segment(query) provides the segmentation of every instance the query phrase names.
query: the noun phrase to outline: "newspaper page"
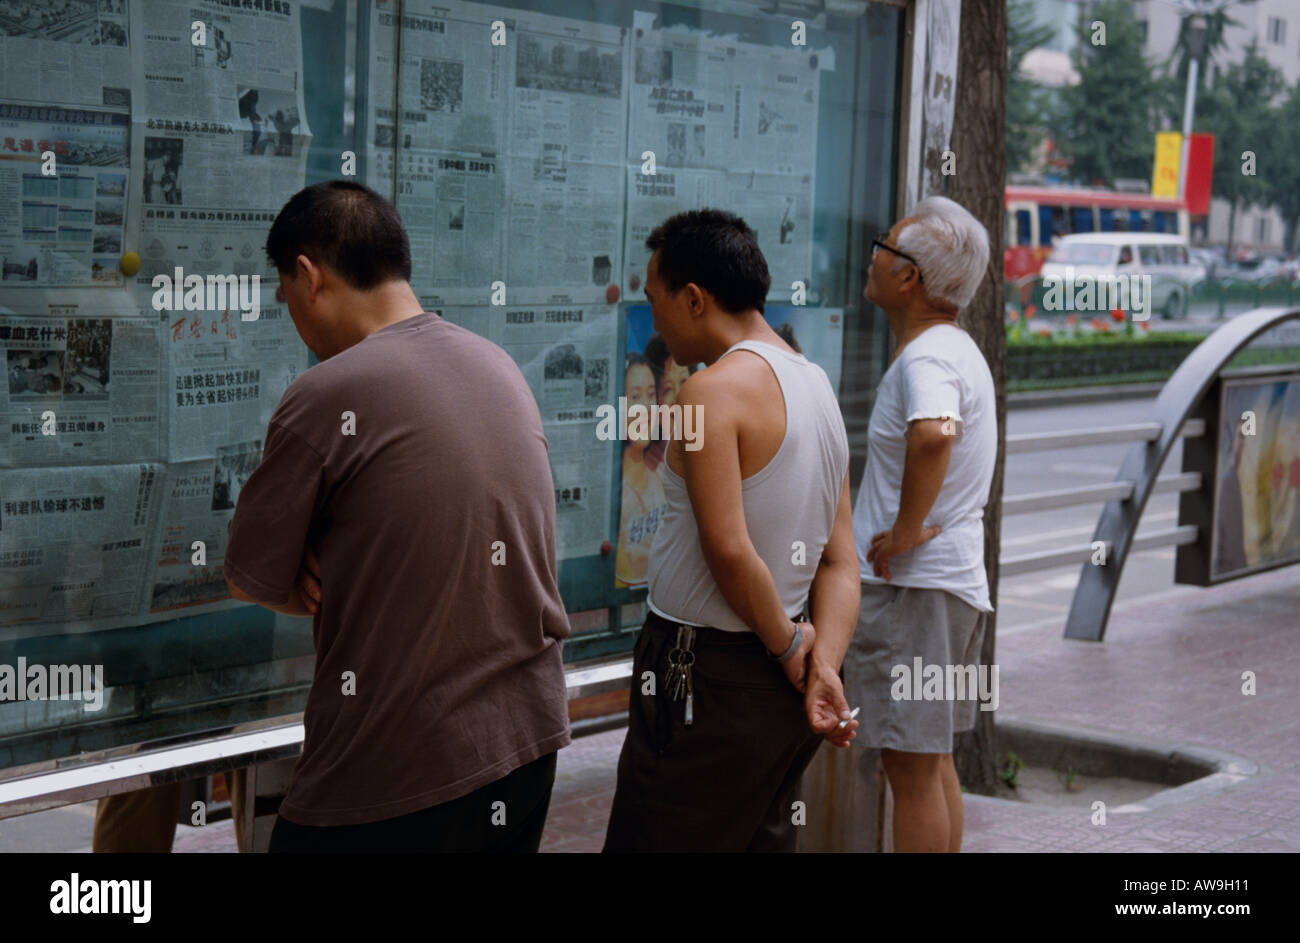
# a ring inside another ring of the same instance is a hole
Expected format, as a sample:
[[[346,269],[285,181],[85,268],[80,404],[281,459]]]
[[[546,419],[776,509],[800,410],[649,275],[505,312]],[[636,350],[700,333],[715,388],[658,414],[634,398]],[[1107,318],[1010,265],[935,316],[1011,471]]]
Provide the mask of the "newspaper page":
[[[120,285],[122,281],[118,263],[125,235],[129,116],[127,109],[51,106],[0,101],[0,290],[83,285]]]
[[[161,377],[164,373],[158,318],[141,316],[124,291],[63,290],[42,292],[38,306],[34,296],[17,309],[0,305],[0,346],[4,353],[7,381],[0,393],[0,409],[8,418],[6,434],[0,441],[0,467],[155,461],[161,458],[163,421],[160,412]]]
[[[23,626],[22,636],[33,635],[27,626],[47,625],[49,633],[136,624],[148,573],[149,549],[159,506],[162,466],[152,463],[141,464],[5,470],[0,494],[0,626]]]
[[[506,13],[484,5],[450,2],[375,0],[371,7],[370,78],[373,104],[367,122],[367,183],[395,200],[411,238],[412,288],[426,306],[485,303],[493,281],[503,280],[505,168],[502,158],[509,84],[511,46],[491,44],[492,23]],[[400,10],[402,60],[396,69],[392,53]]]
[[[140,304],[160,317],[166,377],[164,457],[171,462],[213,457],[216,450],[242,441],[250,427],[262,430],[291,379],[307,367],[307,353],[284,306],[273,301],[278,280],[264,252],[266,234],[284,202],[304,185],[310,136],[304,105],[300,15],[298,0],[160,0],[136,11],[139,62],[129,186],[142,266],[132,285]],[[196,276],[205,283],[191,295],[186,281]],[[195,21],[204,24],[203,43],[196,43]]]
[[[622,157],[627,121],[626,29],[545,15],[521,13],[517,15],[513,99],[510,109],[506,277],[513,301],[611,301],[621,264],[624,178]]]
[[[401,5],[401,62],[394,68],[393,53],[396,4],[379,0],[373,6],[370,74],[375,103],[367,125],[368,175],[372,186],[392,195],[412,234],[413,289],[427,306],[483,304],[497,281],[505,285],[510,303],[556,301],[600,302],[608,299],[620,267],[623,192],[622,154],[627,119],[626,30],[612,26],[479,4],[425,0]]]
[[[943,195],[945,187],[942,173],[943,155],[949,146],[955,111],[955,81],[957,73],[961,10],[960,0],[933,0],[929,5],[926,44],[926,85],[922,92],[922,110],[923,143],[918,177],[919,190],[913,203],[930,195]]]
[[[791,299],[794,282],[809,280],[812,263],[812,235],[813,178],[811,174],[735,173],[706,170],[660,170],[654,175],[643,174],[640,165],[629,167],[624,283],[632,296],[642,292],[650,253],[644,242],[654,227],[670,216],[692,208],[707,207],[725,208],[741,216],[755,232],[769,268],[772,281],[770,299]]]
[[[130,84],[132,37],[129,14],[142,0],[7,0],[0,4],[0,68],[5,96],[47,105],[54,103],[93,106],[127,103]]]
[[[563,305],[455,307],[441,309],[441,316],[497,343],[512,356],[529,384],[538,403],[548,445],[557,503],[557,543],[559,559],[597,555],[609,529],[612,444],[597,438],[597,406],[615,402],[614,364],[617,335],[616,305]]]
[[[811,274],[814,179],[821,71],[830,64],[822,54],[805,47],[757,45],[682,27],[654,29],[651,16],[639,15],[632,43],[632,79],[627,157],[629,168],[624,284],[633,295],[642,289],[649,255],[643,244],[653,227],[674,213],[707,206],[727,209],[743,217],[757,233],[772,276],[771,298],[791,298],[795,281],[807,282]]]
[[[261,0],[253,5],[226,0],[160,0],[136,7],[138,78],[133,121],[130,191],[142,263],[138,281],[146,286],[157,273],[172,275],[175,266],[199,274],[270,275],[263,251],[265,231],[287,198],[303,186],[311,134],[305,114],[299,8],[296,0]],[[194,22],[205,24],[205,45],[195,45]]]
[[[241,487],[259,464],[262,452],[262,432],[255,437],[217,448],[213,458],[168,465],[161,500],[161,512],[157,546],[146,575],[145,606],[151,620],[192,615],[199,611],[209,611],[216,603],[227,609],[232,603],[222,568],[230,524]]]
[[[287,198],[303,185],[309,136],[303,100],[301,44],[297,2],[263,0],[254,7],[229,0],[159,0],[141,8],[137,47],[139,77],[134,114],[130,191],[139,211],[143,281],[176,265],[192,265],[196,272],[265,273],[261,235]],[[194,22],[206,26],[205,45],[195,45]]]

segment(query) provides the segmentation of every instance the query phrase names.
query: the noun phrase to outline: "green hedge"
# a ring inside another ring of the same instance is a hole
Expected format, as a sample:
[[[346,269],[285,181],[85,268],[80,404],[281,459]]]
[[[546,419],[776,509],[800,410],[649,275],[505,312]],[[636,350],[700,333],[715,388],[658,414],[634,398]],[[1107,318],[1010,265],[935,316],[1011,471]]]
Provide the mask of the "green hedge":
[[[1178,333],[1129,338],[1123,336],[1087,335],[1076,338],[1008,342],[1008,389],[1012,392],[1084,386],[1096,386],[1141,382],[1159,382],[1167,379],[1204,337],[1200,335]],[[1228,367],[1300,364],[1300,347],[1247,348],[1231,360]]]
[[[1086,337],[1028,343],[1016,343],[1008,345],[1008,389],[1013,390],[1058,386],[1096,385],[1166,379],[1203,338],[1199,337],[1166,339],[1162,336],[1158,338],[1124,339]]]

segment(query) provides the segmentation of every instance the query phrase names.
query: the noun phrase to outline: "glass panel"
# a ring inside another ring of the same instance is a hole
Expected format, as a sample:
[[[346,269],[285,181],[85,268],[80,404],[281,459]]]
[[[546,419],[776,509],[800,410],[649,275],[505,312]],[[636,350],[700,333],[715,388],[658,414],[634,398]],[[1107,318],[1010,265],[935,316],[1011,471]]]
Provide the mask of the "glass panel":
[[[1116,250],[1114,246],[1099,244],[1077,243],[1058,243],[1049,256],[1048,261],[1054,263],[1068,264],[1107,265],[1114,259]]]
[[[65,108],[70,142],[85,138],[82,113],[109,117],[79,160],[76,151],[59,168],[72,207],[85,180],[102,208],[94,245],[70,246],[56,259],[45,250],[36,251],[38,294],[8,278],[0,290],[0,323],[11,338],[18,324],[67,326],[68,347],[59,358],[71,381],[44,401],[70,424],[61,449],[17,448],[4,454],[3,558],[0,587],[7,609],[0,623],[0,665],[78,692],[78,700],[0,701],[0,769],[298,713],[304,708],[313,657],[312,622],[229,600],[220,564],[239,486],[259,460],[267,420],[289,382],[312,361],[283,309],[272,296],[276,279],[262,251],[270,221],[288,196],[307,183],[340,175],[342,153],[359,149],[353,134],[357,91],[355,2],[322,0],[225,11],[183,66],[173,51],[190,45],[192,15],[182,3],[123,4],[131,24],[121,56],[171,62],[161,79],[116,60],[117,42],[72,57],[33,55],[49,75],[38,87],[70,90],[30,104]],[[201,276],[259,277],[260,325],[255,329],[211,303],[200,313],[158,311],[151,279],[178,266]],[[80,284],[88,274],[77,308],[42,307],[61,298],[60,287]],[[142,258],[136,279],[122,277],[117,256],[128,249]],[[117,115],[129,116],[130,138],[114,139]],[[84,81],[68,83],[62,62],[85,69]],[[39,40],[7,37],[9,55]],[[11,399],[11,420],[30,409]],[[260,58],[270,43],[277,49],[276,61]]]
[[[1016,212],[1015,217],[1015,223],[1016,229],[1015,233],[1014,244],[1020,246],[1030,245],[1032,240],[1031,227],[1032,222],[1029,209],[1021,209]]]
[[[174,88],[132,74],[130,62],[189,42],[191,17],[185,5],[158,2],[147,31],[135,30],[120,60],[124,88],[102,88],[108,140],[119,161],[60,179],[72,212],[102,202],[98,236],[85,238],[86,286],[106,299],[103,323],[77,323],[64,352],[35,347],[20,363],[37,395],[58,362],[76,388],[68,418],[90,451],[10,453],[4,509],[7,623],[0,625],[0,664],[102,666],[104,704],[92,714],[73,701],[0,703],[0,769],[165,738],[181,738],[303,710],[313,662],[312,622],[227,599],[220,557],[240,486],[259,462],[267,420],[291,379],[314,362],[273,293],[276,277],[262,256],[269,223],[288,196],[307,183],[354,174],[394,199],[410,233],[415,288],[424,305],[489,336],[523,364],[546,421],[559,506],[560,583],[575,630],[567,660],[628,651],[644,614],[644,589],[615,586],[613,559],[601,544],[618,538],[621,493],[617,442],[599,446],[575,412],[620,395],[622,360],[641,327],[647,230],[679,209],[716,205],[738,212],[756,229],[774,278],[767,310],[833,378],[849,426],[853,485],[861,479],[871,395],[883,371],[888,332],[883,316],[862,298],[871,237],[894,222],[904,11],[888,3],[841,2],[807,20],[806,47],[791,46],[790,16],[765,0],[655,3],[638,0],[526,0],[494,6],[456,0],[383,2],[316,0],[308,4],[231,5],[218,36],[170,71],[214,93],[206,131],[178,112]],[[140,316],[152,297],[151,278],[182,263],[198,272],[260,275],[262,324],[280,332],[258,347],[237,319]],[[130,419],[118,389],[165,404],[167,415],[129,424],[135,437],[90,439],[83,423]],[[0,307],[22,313],[36,298],[16,285],[30,273],[7,265]],[[129,247],[145,260],[133,285],[116,278],[117,254]],[[96,57],[85,84],[55,75],[41,87],[95,88],[108,67]],[[98,532],[60,543],[51,536],[75,514]],[[502,6],[510,10],[502,45],[489,38]],[[51,256],[34,252],[30,276],[39,285]],[[50,529],[21,528],[50,502]],[[192,563],[195,539],[206,543],[207,569]],[[260,50],[258,67],[237,61],[242,50]],[[12,422],[37,399],[10,407]],[[492,305],[496,281],[507,303]],[[33,328],[51,312],[31,311]],[[1027,241],[1028,213],[1016,221]]]
[[[1040,225],[1040,240],[1043,246],[1050,246],[1056,236],[1069,234],[1067,213],[1064,206],[1039,205]]]

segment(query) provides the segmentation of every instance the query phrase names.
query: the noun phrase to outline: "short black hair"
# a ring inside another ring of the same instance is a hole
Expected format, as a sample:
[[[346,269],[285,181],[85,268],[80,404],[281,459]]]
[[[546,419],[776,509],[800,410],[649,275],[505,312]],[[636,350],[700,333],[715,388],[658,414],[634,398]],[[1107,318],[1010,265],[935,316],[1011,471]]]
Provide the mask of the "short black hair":
[[[356,181],[330,180],[304,188],[289,199],[272,224],[266,243],[267,255],[278,271],[289,275],[294,271],[296,258],[300,254],[329,267],[354,289],[366,291],[394,278],[410,282],[411,266],[409,239],[396,208],[380,194]]]
[[[676,293],[690,281],[709,291],[724,310],[736,315],[755,307],[761,314],[771,282],[767,263],[759,247],[756,234],[738,215],[722,210],[705,208],[676,214],[658,225],[646,239],[646,248],[659,252],[658,270],[660,278],[671,292]]]

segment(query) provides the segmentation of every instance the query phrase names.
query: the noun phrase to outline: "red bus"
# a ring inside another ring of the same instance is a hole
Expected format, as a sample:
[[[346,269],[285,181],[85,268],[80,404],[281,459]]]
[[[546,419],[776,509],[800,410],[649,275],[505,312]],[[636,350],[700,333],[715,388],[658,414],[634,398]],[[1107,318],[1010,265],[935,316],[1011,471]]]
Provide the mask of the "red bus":
[[[1007,186],[1005,192],[1005,230],[1004,274],[1009,281],[1038,273],[1056,236],[1087,232],[1132,231],[1173,234],[1188,237],[1190,230],[1185,201],[1103,189],[1043,186]]]

